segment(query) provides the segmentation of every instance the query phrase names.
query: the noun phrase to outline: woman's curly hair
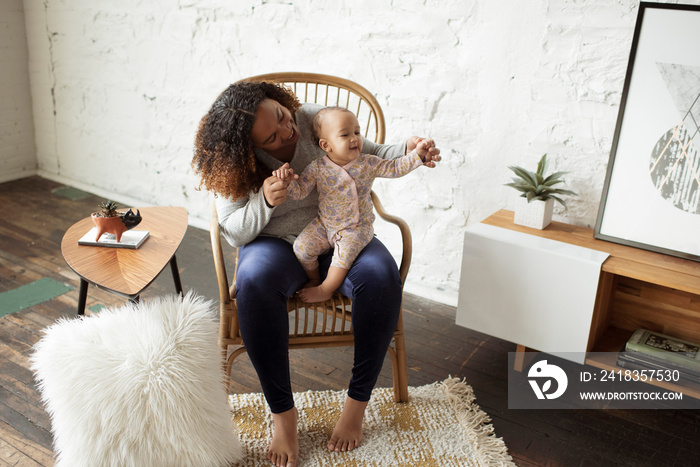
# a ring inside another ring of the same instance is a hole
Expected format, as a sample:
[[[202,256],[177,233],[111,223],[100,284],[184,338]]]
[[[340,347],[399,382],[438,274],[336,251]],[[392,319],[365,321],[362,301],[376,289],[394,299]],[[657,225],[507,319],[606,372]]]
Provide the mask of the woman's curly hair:
[[[203,186],[208,190],[225,197],[235,200],[249,195],[251,191],[257,192],[261,187],[265,178],[271,174],[271,169],[266,167],[255,158],[251,134],[259,104],[264,100],[269,98],[277,101],[294,115],[300,104],[293,92],[285,86],[271,83],[240,81],[231,85],[219,95],[206,115],[201,119],[195,139],[194,157],[191,164],[194,170],[201,178],[199,189]]]

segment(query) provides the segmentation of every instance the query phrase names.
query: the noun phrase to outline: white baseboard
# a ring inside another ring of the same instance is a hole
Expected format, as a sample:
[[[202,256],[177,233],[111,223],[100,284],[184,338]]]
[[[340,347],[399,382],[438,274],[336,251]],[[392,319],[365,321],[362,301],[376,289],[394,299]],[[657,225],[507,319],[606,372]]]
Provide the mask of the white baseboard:
[[[31,175],[38,175],[44,178],[75,188],[79,189],[103,198],[117,201],[121,204],[132,207],[147,206],[153,206],[155,203],[107,190],[101,188],[74,179],[53,173],[40,170],[36,173]],[[209,222],[210,221],[188,216],[188,225],[205,230],[209,231]]]
[[[438,289],[434,287],[427,286],[419,281],[411,281],[410,271],[406,282],[404,286],[404,291],[411,294],[433,301],[441,303],[456,308],[458,301],[458,294],[456,291],[452,292]]]
[[[3,183],[16,180],[33,176],[37,175],[37,169],[27,169],[25,170],[19,170],[0,174],[0,183]]]
[[[57,174],[42,170],[38,170],[38,175],[44,178],[75,188],[79,189],[103,198],[113,200],[125,205],[140,206],[150,206],[154,203],[133,197],[103,189],[87,183]]]

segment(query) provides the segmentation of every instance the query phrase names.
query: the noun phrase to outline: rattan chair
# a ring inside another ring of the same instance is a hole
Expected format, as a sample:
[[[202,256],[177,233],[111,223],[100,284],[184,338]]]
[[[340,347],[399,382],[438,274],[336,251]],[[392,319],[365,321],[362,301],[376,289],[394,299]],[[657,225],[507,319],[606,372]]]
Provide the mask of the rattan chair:
[[[354,112],[364,129],[365,137],[379,143],[384,143],[385,125],[382,110],[373,95],[363,87],[349,80],[327,75],[309,73],[288,72],[260,75],[249,78],[245,81],[262,81],[283,83],[291,88],[302,102],[344,106]],[[295,295],[288,301],[288,312],[294,315],[290,319],[289,349],[353,345],[354,340],[350,317],[351,300],[337,292],[328,301],[314,304],[305,304]],[[235,258],[233,282],[229,286],[221,240],[217,210],[213,206],[210,233],[220,296],[220,315],[219,344],[222,349],[227,377],[229,379],[233,362],[245,349],[239,330],[235,291],[235,272],[237,268],[237,252]],[[396,402],[404,402],[408,400],[406,355],[402,311],[389,352],[392,360],[394,395]],[[401,219],[386,213],[376,195],[373,191],[371,195],[377,215],[398,227],[403,241],[403,252],[399,269],[402,287],[407,276],[412,254],[411,234],[407,224]]]

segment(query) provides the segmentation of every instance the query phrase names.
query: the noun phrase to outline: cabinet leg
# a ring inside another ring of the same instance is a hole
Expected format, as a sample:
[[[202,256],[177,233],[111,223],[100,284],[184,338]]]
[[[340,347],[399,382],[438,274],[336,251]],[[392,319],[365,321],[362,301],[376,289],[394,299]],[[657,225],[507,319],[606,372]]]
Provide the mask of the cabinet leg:
[[[527,353],[530,349],[525,346],[517,345],[514,366],[514,371],[522,372],[525,367],[529,364],[532,359],[532,355],[528,355]]]

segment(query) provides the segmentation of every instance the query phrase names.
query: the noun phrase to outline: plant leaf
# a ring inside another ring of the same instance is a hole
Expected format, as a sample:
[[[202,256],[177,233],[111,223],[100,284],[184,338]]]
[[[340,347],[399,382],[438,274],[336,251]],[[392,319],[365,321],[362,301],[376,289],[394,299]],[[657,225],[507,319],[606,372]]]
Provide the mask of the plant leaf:
[[[544,181],[544,177],[539,173],[538,173],[534,175],[536,175],[537,183],[538,186],[542,185]]]
[[[544,174],[548,166],[546,158],[547,154],[545,153],[542,157],[538,163],[537,170],[537,174],[542,175]]]
[[[565,181],[563,180],[552,180],[550,181],[546,181],[542,184],[549,187],[550,187],[560,183],[562,183]]]
[[[554,181],[555,183],[562,182],[564,181],[560,178],[564,175],[569,172],[562,171],[558,171],[560,172],[555,172],[551,174],[545,178],[545,183],[550,181]]]
[[[537,186],[537,180],[536,175],[529,171],[520,167],[514,166],[507,167],[510,169],[524,181],[529,184],[533,186]]]
[[[578,196],[578,194],[576,192],[566,189],[556,188],[558,189],[552,190],[552,193],[570,195],[574,196]]]
[[[558,202],[563,206],[566,207],[566,205],[565,201],[557,196],[553,195],[550,195],[550,197]]]
[[[508,183],[503,185],[511,187],[521,192],[526,193],[533,190],[528,186],[525,186],[512,183]]]

